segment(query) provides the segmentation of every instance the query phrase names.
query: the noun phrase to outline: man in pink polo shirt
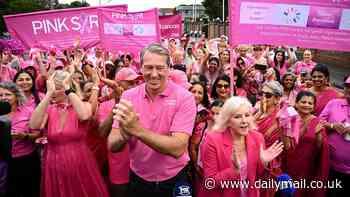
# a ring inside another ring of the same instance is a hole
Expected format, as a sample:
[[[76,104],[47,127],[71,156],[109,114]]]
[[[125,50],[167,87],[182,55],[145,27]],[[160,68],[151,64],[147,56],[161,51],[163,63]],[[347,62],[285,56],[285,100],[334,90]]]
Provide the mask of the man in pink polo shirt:
[[[187,150],[189,138],[191,136],[196,113],[195,101],[191,93],[185,89],[168,80],[170,62],[169,51],[159,44],[151,44],[142,51],[141,58],[142,72],[144,77],[145,83],[124,92],[120,102],[114,109],[115,114],[113,128],[108,138],[108,147],[112,152],[120,151],[127,143],[129,147],[130,161],[130,175],[129,196],[151,196],[168,197],[172,196],[176,184],[182,183],[187,181],[186,167],[189,160],[189,156]]]

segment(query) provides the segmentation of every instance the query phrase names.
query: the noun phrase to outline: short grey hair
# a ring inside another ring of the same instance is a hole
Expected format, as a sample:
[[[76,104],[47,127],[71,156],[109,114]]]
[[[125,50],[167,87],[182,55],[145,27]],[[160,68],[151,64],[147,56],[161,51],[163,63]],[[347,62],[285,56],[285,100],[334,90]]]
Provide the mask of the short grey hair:
[[[58,70],[54,72],[54,80],[56,80],[62,82],[69,74],[69,72],[62,70]]]
[[[163,56],[167,57],[166,58],[166,63],[170,68],[171,63],[170,62],[170,54],[168,50],[159,43],[153,43],[149,45],[142,50],[140,56],[140,62],[143,66],[144,56],[146,53],[147,52]]]
[[[0,83],[0,88],[2,88],[10,91],[14,94],[15,94],[17,101],[17,105],[20,106],[24,105],[26,101],[27,100],[25,96],[18,86],[13,82],[4,82]]]
[[[215,125],[214,124],[213,130],[216,130],[223,131],[228,128],[227,125],[228,122],[231,118],[235,111],[237,111],[239,107],[244,106],[248,107],[251,112],[253,112],[253,107],[252,105],[247,98],[238,96],[234,96],[225,101],[225,102],[220,112]],[[252,118],[249,124],[250,129],[255,129],[256,127],[255,123],[252,115]]]
[[[279,96],[281,97],[283,96],[283,92],[284,90],[282,85],[277,81],[267,81],[269,82],[265,82],[262,86],[263,87],[267,87],[272,90],[272,92],[275,96]]]

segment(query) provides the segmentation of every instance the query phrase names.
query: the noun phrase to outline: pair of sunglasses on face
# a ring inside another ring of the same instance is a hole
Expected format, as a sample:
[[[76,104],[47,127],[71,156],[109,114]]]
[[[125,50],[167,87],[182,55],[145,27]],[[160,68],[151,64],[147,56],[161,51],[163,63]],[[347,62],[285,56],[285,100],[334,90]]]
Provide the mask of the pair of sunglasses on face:
[[[260,92],[260,95],[265,97],[265,98],[269,99],[274,96],[276,96],[272,93],[268,92]]]

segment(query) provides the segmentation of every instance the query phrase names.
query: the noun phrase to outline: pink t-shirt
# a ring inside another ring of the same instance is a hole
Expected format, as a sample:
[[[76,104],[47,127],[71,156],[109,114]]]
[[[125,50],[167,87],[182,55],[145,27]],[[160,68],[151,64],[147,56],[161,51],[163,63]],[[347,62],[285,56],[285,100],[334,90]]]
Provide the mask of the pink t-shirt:
[[[12,81],[17,71],[16,70],[12,68],[7,65],[0,65],[0,82]]]
[[[343,136],[336,132],[333,132],[328,135],[328,140],[330,156],[330,167],[335,170],[343,173],[350,174],[350,156],[349,152],[350,146],[350,142],[345,140]],[[331,123],[346,123],[350,124],[350,106],[346,100],[347,99],[334,99],[328,102],[328,103],[321,113],[319,117]]]
[[[129,101],[133,104],[133,108],[139,115],[141,125],[145,128],[155,133],[163,135],[169,135],[173,132],[181,132],[192,135],[196,113],[196,105],[193,95],[187,90],[168,80],[166,88],[160,95],[156,96],[153,101],[147,96],[145,89],[145,84],[140,85],[123,93],[122,98]],[[130,167],[132,171],[145,180],[154,182],[167,180],[173,177],[186,166],[189,160],[189,155],[187,151],[178,159],[158,152],[153,149],[136,138],[132,137],[129,141],[130,161]],[[115,128],[119,128],[118,122],[115,120],[113,127]]]
[[[116,153],[108,152],[109,174],[109,178],[112,184],[124,184],[129,182],[129,169],[130,165],[129,154],[128,146],[125,146],[122,151]],[[102,122],[107,118],[109,114],[112,110],[115,104],[115,103],[114,99],[101,103],[98,110],[98,118],[100,122]]]
[[[306,63],[302,61],[299,61],[295,63],[295,69],[294,73],[298,75],[300,74],[302,70],[304,70],[308,72],[309,74],[315,66],[316,64],[316,62],[311,61],[310,63]]]
[[[10,116],[11,122],[11,133],[30,133],[29,122],[33,109],[29,107],[25,106],[22,106],[18,107],[16,112],[15,112]],[[19,157],[27,155],[31,153],[35,150],[35,144],[28,140],[12,140],[12,157]]]

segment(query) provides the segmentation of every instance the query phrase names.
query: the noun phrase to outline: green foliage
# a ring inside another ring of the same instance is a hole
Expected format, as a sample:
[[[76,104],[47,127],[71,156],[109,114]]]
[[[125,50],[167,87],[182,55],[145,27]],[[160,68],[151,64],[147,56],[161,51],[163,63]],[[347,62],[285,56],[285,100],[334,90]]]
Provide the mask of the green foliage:
[[[211,19],[215,19],[219,17],[221,20],[222,18],[222,0],[204,0],[202,3],[202,4],[205,8],[206,9],[205,12],[209,17]],[[230,0],[225,0],[225,18],[227,18],[228,14],[228,1]]]

